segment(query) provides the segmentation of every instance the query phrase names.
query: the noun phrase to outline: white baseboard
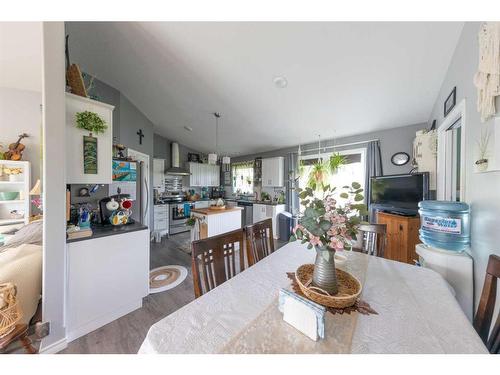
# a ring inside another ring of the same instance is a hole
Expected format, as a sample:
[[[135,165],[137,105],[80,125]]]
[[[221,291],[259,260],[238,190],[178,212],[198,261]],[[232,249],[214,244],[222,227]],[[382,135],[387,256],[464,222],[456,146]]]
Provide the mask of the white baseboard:
[[[42,354],[55,354],[63,350],[67,347],[68,343],[66,339],[67,338],[64,338],[60,340],[47,346],[42,348],[39,353]]]
[[[97,329],[125,315],[142,307],[142,298],[135,301],[130,302],[116,310],[106,315],[80,326],[71,328],[67,326],[67,332],[66,339],[68,343]]]

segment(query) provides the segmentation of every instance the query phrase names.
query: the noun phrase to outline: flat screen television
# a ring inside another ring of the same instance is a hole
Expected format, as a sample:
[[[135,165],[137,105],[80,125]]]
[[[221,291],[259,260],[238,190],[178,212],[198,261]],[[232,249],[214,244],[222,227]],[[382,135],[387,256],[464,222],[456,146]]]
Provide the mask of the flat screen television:
[[[411,215],[416,215],[418,211],[418,202],[429,198],[429,174],[426,172],[421,173],[398,175],[393,175],[376,177],[372,177],[370,181],[370,207],[378,210]]]

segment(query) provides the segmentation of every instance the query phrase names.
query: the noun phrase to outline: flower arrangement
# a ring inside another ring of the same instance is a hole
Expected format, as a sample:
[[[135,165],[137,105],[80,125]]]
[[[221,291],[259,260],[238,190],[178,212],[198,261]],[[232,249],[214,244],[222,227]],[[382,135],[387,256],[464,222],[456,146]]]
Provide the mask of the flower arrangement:
[[[305,206],[304,216],[300,219],[299,223],[294,229],[294,233],[290,239],[291,241],[300,240],[304,243],[308,243],[308,248],[316,247],[321,250],[341,250],[345,248],[350,248],[351,241],[356,239],[357,230],[357,226],[360,222],[360,215],[366,213],[366,206],[360,202],[365,198],[362,194],[363,190],[358,182],[354,182],[349,186],[342,187],[343,191],[339,196],[344,199],[349,199],[344,205],[340,205],[334,197],[335,187],[331,188],[329,185],[323,186],[323,199],[316,198],[313,194],[313,189],[309,188],[299,190],[299,197],[303,206]]]
[[[359,216],[366,213],[366,206],[360,202],[364,201],[363,190],[358,182],[354,182],[349,186],[343,186],[339,197],[347,201],[342,204],[338,202],[334,195],[336,188],[328,185],[324,186],[322,199],[315,197],[314,190],[310,187],[299,189],[299,196],[301,203],[305,208],[304,215],[299,219],[299,223],[294,229],[290,241],[300,240],[309,249],[315,248],[317,252],[314,272],[312,281],[313,285],[328,293],[337,294],[337,284],[334,255],[336,250],[350,249],[352,241],[356,239],[357,227],[361,220]]]
[[[104,120],[97,114],[93,112],[87,111],[82,112],[76,112],[76,128],[83,129],[89,131],[90,133],[94,133],[98,134],[100,133],[104,133],[108,126]]]

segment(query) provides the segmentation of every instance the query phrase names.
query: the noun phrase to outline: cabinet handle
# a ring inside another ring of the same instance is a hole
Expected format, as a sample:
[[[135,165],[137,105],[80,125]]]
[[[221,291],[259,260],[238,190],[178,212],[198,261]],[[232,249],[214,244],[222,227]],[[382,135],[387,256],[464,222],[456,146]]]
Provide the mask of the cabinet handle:
[[[401,223],[399,226],[399,230],[402,231],[403,231],[403,226]]]

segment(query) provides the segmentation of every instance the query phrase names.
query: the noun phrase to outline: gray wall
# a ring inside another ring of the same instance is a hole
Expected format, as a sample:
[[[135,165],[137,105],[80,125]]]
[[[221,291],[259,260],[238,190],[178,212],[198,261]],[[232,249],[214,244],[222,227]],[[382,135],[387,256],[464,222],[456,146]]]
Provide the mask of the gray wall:
[[[500,201],[499,197],[500,185],[500,173],[474,173],[474,162],[478,159],[476,143],[480,137],[481,130],[487,127],[492,128],[493,124],[491,120],[484,124],[481,123],[479,114],[476,108],[477,92],[472,80],[478,65],[478,31],[481,24],[468,22],[464,27],[429,120],[429,124],[436,118],[438,126],[443,120],[443,103],[455,85],[458,105],[464,98],[466,102],[465,135],[466,146],[465,150],[466,164],[466,202],[471,205],[472,218],[471,237],[472,241],[471,254],[474,259],[475,285],[475,293],[476,307],[479,300],[484,280],[489,253],[500,255],[500,232],[498,228],[498,217],[500,213]],[[500,108],[500,101],[497,96],[496,107]]]
[[[341,145],[342,144],[379,139],[381,144],[381,148],[383,169],[385,175],[394,174],[408,173],[412,167],[410,162],[404,166],[396,166],[391,163],[390,158],[396,152],[403,151],[412,156],[412,144],[416,131],[428,126],[424,123],[418,124],[379,131],[373,132],[330,140],[325,140],[321,142],[321,146]],[[299,145],[291,147],[263,153],[236,157],[232,158],[232,162],[250,160],[259,156],[264,158],[266,157],[285,156],[289,153],[297,151]],[[303,152],[308,149],[314,149],[318,147],[318,142],[302,145],[300,146]],[[354,148],[363,147],[363,145],[349,147]],[[343,150],[341,148],[336,150]]]

